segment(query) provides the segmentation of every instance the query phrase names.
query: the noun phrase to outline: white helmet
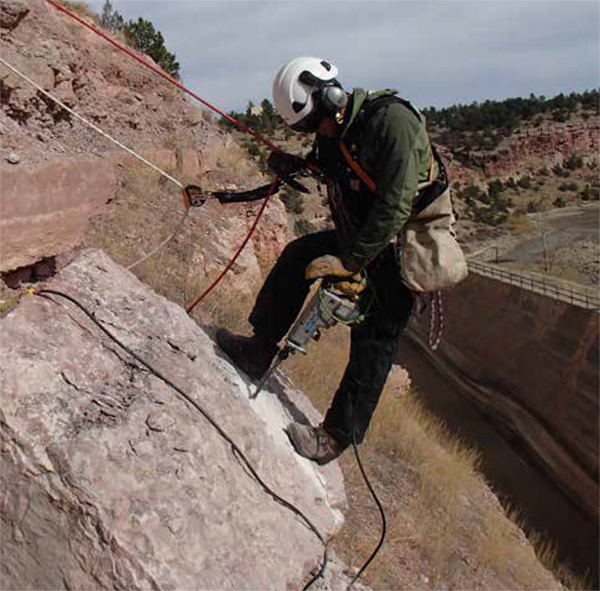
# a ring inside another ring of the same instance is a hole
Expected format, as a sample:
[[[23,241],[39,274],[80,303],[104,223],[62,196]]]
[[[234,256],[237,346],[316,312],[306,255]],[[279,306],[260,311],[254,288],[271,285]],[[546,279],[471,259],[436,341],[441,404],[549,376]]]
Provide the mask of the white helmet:
[[[290,127],[297,131],[311,132],[316,130],[321,119],[327,115],[334,115],[347,104],[347,96],[336,78],[339,69],[328,61],[314,57],[300,57],[292,60],[280,69],[273,83],[273,96],[275,106],[279,114]]]

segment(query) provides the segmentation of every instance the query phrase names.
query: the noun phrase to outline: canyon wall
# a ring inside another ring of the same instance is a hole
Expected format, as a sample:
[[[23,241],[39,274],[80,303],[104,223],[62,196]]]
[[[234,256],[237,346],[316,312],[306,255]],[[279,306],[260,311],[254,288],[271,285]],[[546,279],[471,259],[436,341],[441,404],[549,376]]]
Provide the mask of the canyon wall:
[[[599,314],[597,310],[585,309],[472,273],[463,283],[445,294],[445,333],[438,351],[432,354],[447,376],[458,382],[465,392],[485,411],[517,434],[534,455],[579,505],[598,518],[599,359],[598,354]],[[427,351],[428,314],[412,320],[410,333]]]

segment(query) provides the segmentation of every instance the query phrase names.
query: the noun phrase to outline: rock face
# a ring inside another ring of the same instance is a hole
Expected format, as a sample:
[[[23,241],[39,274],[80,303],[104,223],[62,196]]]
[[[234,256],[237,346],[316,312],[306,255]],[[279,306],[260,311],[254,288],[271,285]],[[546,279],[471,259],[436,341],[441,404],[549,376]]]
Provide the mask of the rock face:
[[[280,589],[301,587],[321,561],[323,547],[315,535],[296,515],[270,497],[239,463],[230,447],[200,413],[108,339],[87,317],[65,300],[33,297],[25,297],[19,307],[2,320],[2,420],[1,578],[4,589]],[[327,540],[340,529],[345,499],[341,474],[336,464],[321,468],[295,455],[282,429],[292,419],[318,421],[316,412],[299,392],[277,378],[256,401],[249,400],[249,383],[228,362],[205,333],[178,306],[157,295],[100,251],[86,251],[54,279],[50,287],[67,293],[86,305],[109,330],[201,404],[244,451],[266,483],[304,512]]]
[[[206,190],[222,189],[227,178],[239,175],[240,189],[254,187],[267,181],[254,165],[249,166],[247,156],[218,125],[184,97],[181,92],[42,0],[26,3],[20,0],[2,0],[0,15],[3,58],[84,117],[185,184],[199,184]],[[32,265],[39,260],[67,253],[85,237],[90,216],[108,217],[106,203],[117,202],[125,190],[122,175],[135,171],[143,178],[150,170],[105,139],[51,101],[2,64],[0,68],[0,133],[4,155],[0,168],[2,191],[1,252],[0,271],[5,272]],[[242,241],[258,208],[254,205],[225,208],[204,207],[194,235],[189,238],[189,265],[198,270],[194,279],[202,283],[217,273]],[[291,237],[284,208],[279,199],[273,199],[257,232],[233,272],[244,276],[240,285],[248,295]],[[153,218],[151,227],[160,236],[160,222]],[[122,203],[118,204],[114,216],[122,217]],[[136,199],[147,201],[143,192]],[[122,235],[114,240],[120,243],[125,239]],[[182,207],[179,195],[175,207]],[[131,219],[134,230],[137,220]]]
[[[0,27],[6,29],[11,30],[15,28],[19,23],[28,13],[29,9],[22,0],[13,0],[9,2],[3,2],[0,6]]]
[[[530,159],[536,160],[545,158],[553,162],[560,162],[565,158],[575,153],[581,156],[598,155],[600,131],[597,117],[588,122],[580,125],[568,124],[555,124],[550,127],[528,128],[519,133],[509,137],[493,152],[481,154],[472,154],[470,158],[474,165],[481,168],[487,177],[501,176],[517,171]]]
[[[164,148],[176,144],[198,149],[203,136],[214,130],[214,126],[203,117],[200,109],[186,100],[180,92],[132,59],[123,57],[119,50],[43,1],[2,0],[0,15],[2,42],[2,58],[84,117],[128,146]],[[3,65],[0,69],[0,87],[2,98],[0,117],[3,128],[3,148],[26,154],[29,163],[52,158],[58,155],[97,154],[105,152],[110,144],[97,133],[86,128],[56,104],[41,96],[36,89]]]
[[[583,308],[471,272],[466,280],[445,294],[446,331],[435,356],[439,367],[448,370],[450,377],[459,381],[462,390],[497,420],[515,432],[563,488],[589,515],[598,521],[599,409],[599,384],[598,357],[599,319],[597,310]],[[412,322],[413,336],[425,344],[428,331],[427,314]]]
[[[0,206],[2,210],[0,251],[0,269],[4,272],[33,264],[42,258],[56,256],[76,246],[82,238],[89,218],[101,211],[102,206],[116,194],[117,186],[116,168],[110,161],[93,158],[81,158],[69,160],[55,161],[40,167],[21,167],[1,170],[2,193],[0,197]]]

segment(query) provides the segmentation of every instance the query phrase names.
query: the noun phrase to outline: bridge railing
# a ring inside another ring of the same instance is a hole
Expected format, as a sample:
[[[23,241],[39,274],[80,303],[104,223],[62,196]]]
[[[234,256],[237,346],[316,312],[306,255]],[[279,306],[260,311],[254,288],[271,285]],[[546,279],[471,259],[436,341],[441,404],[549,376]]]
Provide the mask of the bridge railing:
[[[539,279],[532,276],[502,269],[494,265],[471,260],[467,263],[471,272],[481,275],[489,277],[556,299],[570,303],[574,305],[590,309],[600,309],[600,296],[597,290],[582,288],[580,289],[563,286]]]

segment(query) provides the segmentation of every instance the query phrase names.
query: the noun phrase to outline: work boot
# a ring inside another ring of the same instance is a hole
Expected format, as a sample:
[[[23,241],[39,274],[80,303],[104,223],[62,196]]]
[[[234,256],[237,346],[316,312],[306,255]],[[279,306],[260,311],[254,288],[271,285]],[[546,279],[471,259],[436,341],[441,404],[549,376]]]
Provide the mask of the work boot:
[[[341,446],[335,438],[326,432],[321,424],[317,427],[296,423],[291,423],[286,430],[288,436],[297,453],[321,465],[325,464],[339,457],[345,449],[345,446]]]
[[[266,339],[256,334],[251,337],[236,335],[225,329],[220,328],[216,334],[216,340],[219,347],[228,355],[238,368],[245,372],[251,379],[256,380],[260,379],[269,368],[274,357],[278,350],[276,343],[269,339]]]

